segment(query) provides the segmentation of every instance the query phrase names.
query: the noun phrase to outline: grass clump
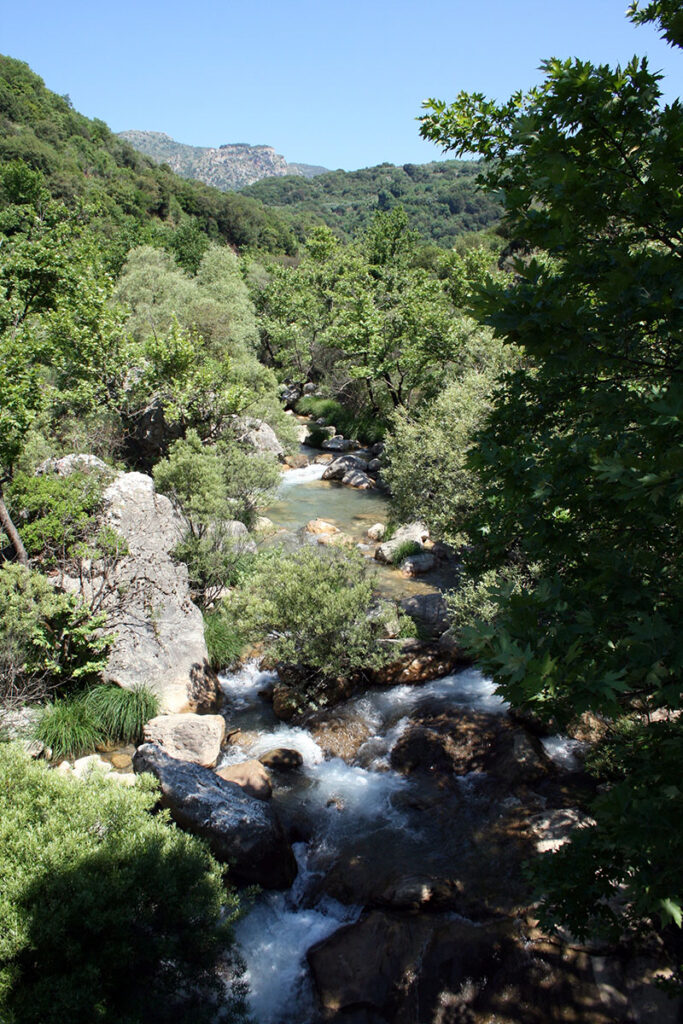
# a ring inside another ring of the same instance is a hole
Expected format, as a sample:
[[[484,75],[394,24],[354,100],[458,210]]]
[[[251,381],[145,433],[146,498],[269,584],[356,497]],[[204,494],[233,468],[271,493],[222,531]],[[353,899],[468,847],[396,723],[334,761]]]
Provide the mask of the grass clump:
[[[418,542],[411,540],[407,540],[400,543],[391,556],[391,561],[394,566],[398,566],[405,559],[422,552],[422,547]]]
[[[242,649],[244,641],[235,625],[218,612],[214,612],[204,616],[204,633],[211,667],[216,671],[229,667],[238,659]]]
[[[101,685],[91,690],[85,695],[84,703],[101,733],[107,741],[129,743],[141,740],[145,723],[159,713],[159,698],[149,687],[142,685],[130,690],[114,685]]]
[[[35,737],[52,750],[54,759],[68,758],[72,759],[93,751],[105,738],[101,728],[88,707],[84,694],[74,697],[57,699],[43,708],[36,723],[35,730]]]

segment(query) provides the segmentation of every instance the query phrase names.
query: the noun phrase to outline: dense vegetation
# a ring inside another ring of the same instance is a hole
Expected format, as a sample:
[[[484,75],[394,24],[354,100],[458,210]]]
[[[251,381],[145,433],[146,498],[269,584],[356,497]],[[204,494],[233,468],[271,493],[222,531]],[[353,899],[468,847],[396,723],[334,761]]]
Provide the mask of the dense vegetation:
[[[410,227],[418,232],[424,242],[431,242],[443,248],[452,247],[462,234],[496,228],[503,211],[497,196],[484,194],[476,185],[477,164],[467,161],[445,161],[422,165],[406,164],[401,167],[387,164],[351,172],[333,171],[307,179],[292,176],[262,180],[242,190],[242,194],[258,200],[309,229],[316,224],[326,224],[342,239],[348,241],[367,229],[377,211],[389,211],[400,205],[406,212]]]

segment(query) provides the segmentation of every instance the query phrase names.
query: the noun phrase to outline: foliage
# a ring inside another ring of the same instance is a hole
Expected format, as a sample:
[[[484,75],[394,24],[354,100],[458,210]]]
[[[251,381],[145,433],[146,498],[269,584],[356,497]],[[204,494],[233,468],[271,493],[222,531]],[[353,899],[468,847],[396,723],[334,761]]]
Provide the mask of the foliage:
[[[211,666],[216,672],[231,666],[239,657],[244,645],[243,640],[235,624],[223,615],[220,609],[204,616],[204,634]]]
[[[16,519],[21,522],[22,539],[30,556],[38,556],[46,566],[63,565],[71,554],[74,545],[92,535],[96,529],[96,516],[102,501],[103,481],[101,473],[75,472],[65,478],[49,473],[38,476],[19,473],[15,475],[8,490],[8,505]]]
[[[379,666],[387,659],[381,640],[384,622],[384,615],[371,616],[374,587],[372,576],[362,556],[337,549],[320,549],[307,546],[290,553],[274,548],[260,555],[252,571],[240,586],[224,600],[224,612],[248,640],[264,640],[266,652],[272,660],[301,667],[316,680],[332,678]]]
[[[154,469],[154,478],[158,490],[171,496],[188,519],[192,536],[200,539],[210,533],[217,542],[221,540],[221,523],[237,519],[249,525],[253,520],[258,508],[274,490],[279,480],[279,470],[274,460],[267,455],[247,454],[234,443],[221,442],[213,447],[205,447],[195,431],[188,431],[186,438],[171,445],[168,458],[158,463]]]
[[[0,978],[0,1017],[9,1024],[93,1024],[132,1024],[176,1021],[195,1024],[235,1017],[218,1007],[225,997],[216,969],[230,942],[229,922],[235,916],[236,900],[223,885],[222,872],[201,841],[171,826],[167,812],[150,815],[158,797],[155,785],[147,779],[125,789],[95,774],[77,783],[28,760],[19,748],[0,743]]]
[[[545,60],[543,84],[500,105],[478,94],[461,94],[452,106],[430,100],[422,134],[457,151],[477,151],[485,158],[487,186],[503,190],[509,228],[525,258],[515,261],[516,277],[507,284],[491,282],[477,300],[478,313],[500,335],[523,348],[529,360],[507,377],[468,465],[477,472],[484,496],[468,527],[472,544],[471,575],[502,568],[512,556],[521,566],[537,564],[537,576],[516,593],[508,586],[491,593],[497,609],[493,622],[479,622],[465,632],[469,648],[511,702],[560,715],[592,709],[619,716],[625,706],[680,708],[683,646],[679,623],[683,603],[680,525],[683,435],[681,262],[683,243],[679,158],[683,135],[683,109],[679,102],[662,106],[657,76],[638,58],[617,69],[576,60]],[[629,926],[651,915],[680,924],[680,848],[678,767],[681,740],[652,731],[648,754],[633,758],[627,779],[612,786],[595,804],[596,828],[583,830],[541,870],[548,907],[578,932],[599,922]],[[657,2],[646,9],[673,41],[672,5]],[[624,901],[610,900],[623,885]]]
[[[385,164],[353,172],[333,171],[308,179],[285,177],[271,178],[251,185],[242,190],[243,195],[256,198],[283,216],[289,215],[294,228],[301,224],[309,230],[311,225],[324,223],[346,242],[355,238],[368,228],[376,211],[387,212],[400,205],[405,209],[411,229],[418,232],[424,241],[432,241],[445,248],[451,247],[462,234],[495,225],[500,218],[501,208],[497,198],[488,196],[476,187],[477,165],[469,161],[445,161],[422,165],[406,164],[401,167]]]
[[[86,709],[101,731],[107,742],[138,743],[142,740],[144,724],[159,713],[159,698],[148,686],[140,685],[131,690],[115,685],[102,684],[91,689],[85,694],[84,701]]]
[[[346,437],[360,440],[365,443],[372,444],[382,440],[384,433],[384,424],[366,413],[355,413],[334,399],[308,395],[299,400],[296,407],[299,413],[310,416],[313,420],[324,419],[326,425],[334,425],[338,433]],[[309,431],[314,437],[318,436],[323,440],[327,438],[328,434],[316,434],[316,429],[313,425]],[[314,447],[319,446],[312,442]]]
[[[224,524],[217,522],[209,531],[200,537],[189,532],[173,551],[174,557],[187,565],[190,585],[193,599],[202,609],[215,604],[225,587],[236,585],[252,555],[244,551],[244,543],[227,532]]]
[[[87,704],[83,694],[58,699],[45,705],[40,711],[33,733],[35,738],[51,749],[54,759],[77,758],[84,754],[91,753],[105,740],[103,731]]]
[[[97,677],[105,665],[111,637],[102,634],[103,616],[95,615],[76,597],[58,591],[41,574],[18,565],[6,563],[0,567],[0,606],[4,610],[0,622],[0,703],[5,706],[31,699],[38,699],[49,691],[73,682],[83,684]]]
[[[407,540],[400,543],[393,553],[391,559],[393,565],[397,566],[401,564],[405,559],[420,553],[422,550],[421,545],[415,541]]]

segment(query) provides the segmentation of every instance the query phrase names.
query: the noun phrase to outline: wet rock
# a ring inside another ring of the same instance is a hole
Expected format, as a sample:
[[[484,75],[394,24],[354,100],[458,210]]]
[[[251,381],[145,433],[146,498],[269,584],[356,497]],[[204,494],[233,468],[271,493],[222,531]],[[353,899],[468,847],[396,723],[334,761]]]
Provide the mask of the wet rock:
[[[366,465],[363,459],[352,455],[346,455],[333,460],[323,474],[322,480],[343,480],[344,477],[351,472],[364,472]]]
[[[263,754],[259,757],[259,761],[268,768],[283,771],[290,771],[300,768],[303,764],[303,757],[298,750],[287,748],[277,748]]]
[[[367,536],[374,541],[381,541],[385,535],[386,529],[386,524],[378,523],[370,527],[367,531]]]
[[[389,541],[384,541],[377,549],[375,553],[376,559],[387,564],[391,564],[396,553],[400,547],[408,542],[412,542],[421,546],[429,539],[429,530],[423,523],[415,522],[398,528]]]
[[[368,490],[375,487],[375,482],[365,472],[358,470],[349,470],[342,478],[342,484],[359,490]]]
[[[170,756],[179,760],[198,764],[204,767],[211,767],[216,764],[225,735],[225,719],[218,715],[173,714],[159,716],[149,721],[144,728],[144,738],[146,742],[157,744]]]
[[[339,757],[349,764],[353,761],[361,746],[371,734],[370,728],[362,718],[350,718],[340,715],[327,715],[323,717],[318,717],[308,725],[311,734],[322,750],[331,757]]]
[[[468,709],[452,709],[433,713],[427,711],[413,717],[411,724],[397,742],[391,753],[391,765],[401,773],[426,772],[448,781],[454,775],[466,775],[477,772],[490,774],[511,785],[538,779],[554,771],[554,767],[537,739],[515,727],[505,715],[480,712]]]
[[[379,459],[374,458],[369,461],[367,465],[367,469],[368,473],[375,475],[381,471],[382,465]]]
[[[171,815],[179,826],[206,839],[213,854],[220,861],[230,864],[233,875],[241,880],[274,889],[290,887],[296,875],[296,861],[281,824],[268,804],[248,795],[236,784],[222,779],[209,769],[171,758],[154,744],[145,744],[136,751],[134,765],[135,773],[150,772],[161,784],[161,804],[169,808]]]
[[[386,687],[401,684],[415,684],[429,681],[450,673],[457,667],[468,663],[468,659],[458,647],[454,646],[445,647],[437,643],[430,643],[413,639],[407,639],[396,645],[397,652],[390,662],[378,669],[373,670],[370,675],[373,685]]]
[[[303,454],[298,454],[296,455],[289,455],[284,458],[284,463],[291,468],[305,468],[309,463],[308,457]]]
[[[408,577],[412,577],[424,574],[430,572],[435,568],[436,560],[431,552],[423,552],[425,553],[410,556],[401,562],[400,569],[402,575]]]
[[[226,781],[233,782],[251,796],[261,800],[269,800],[272,795],[272,786],[268,771],[260,760],[251,759],[240,763],[231,765],[217,769],[216,774]]]
[[[329,452],[325,452],[318,455],[314,458],[314,464],[319,464],[328,465],[335,461],[335,456]]]

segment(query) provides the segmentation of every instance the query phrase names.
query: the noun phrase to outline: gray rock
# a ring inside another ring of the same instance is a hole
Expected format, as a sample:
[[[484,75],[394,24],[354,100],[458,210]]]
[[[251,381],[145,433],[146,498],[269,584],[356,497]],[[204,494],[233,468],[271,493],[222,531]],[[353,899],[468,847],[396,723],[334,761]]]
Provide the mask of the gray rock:
[[[308,382],[304,385],[303,392],[306,396],[312,394],[316,391],[317,386],[314,382]]]
[[[372,458],[367,465],[367,469],[368,473],[375,474],[379,473],[382,467],[381,461],[376,458]]]
[[[379,561],[389,564],[393,562],[393,557],[395,553],[401,545],[409,541],[422,545],[429,537],[429,530],[423,523],[415,522],[410,524],[400,527],[394,534],[391,540],[383,542],[377,549],[375,553],[375,558]]]
[[[216,531],[224,538],[229,538],[235,550],[242,554],[246,553],[255,554],[258,550],[255,542],[251,537],[247,528],[241,521],[234,520],[221,522]]]
[[[383,538],[386,531],[386,524],[378,523],[370,527],[367,531],[367,536],[374,541],[381,541]]]
[[[329,464],[322,477],[323,480],[343,480],[344,476],[351,471],[360,472],[364,472],[366,465],[363,459],[353,455],[346,455],[336,458]]]
[[[111,475],[113,472],[109,466],[97,457],[90,454],[80,453],[73,453],[57,459],[50,458],[41,463],[35,471],[36,476],[52,474],[62,477],[67,477],[75,472],[98,472]]]
[[[159,695],[163,710],[171,712],[213,708],[218,692],[217,679],[209,667],[202,613],[190,600],[187,568],[172,559],[170,553],[184,534],[186,523],[166,497],[156,494],[151,477],[138,473],[120,474],[104,492],[103,524],[116,530],[127,544],[127,551],[112,568],[102,567],[108,578],[94,577],[93,590],[105,581],[104,609],[107,615],[107,628],[116,634],[104,677],[130,690],[145,683]]]
[[[400,569],[403,575],[411,577],[430,572],[435,568],[436,560],[431,552],[423,552],[421,554],[410,556],[401,562]]]
[[[284,450],[272,428],[262,420],[251,418],[236,418],[236,424],[238,432],[238,439],[260,453],[269,453],[281,458],[285,455]]]
[[[365,472],[358,470],[349,470],[342,478],[342,484],[352,487],[358,490],[367,490],[375,487],[375,483]]]
[[[332,451],[342,451],[346,452],[358,447],[357,443],[349,439],[345,439],[342,435],[336,435],[322,442],[322,446],[324,449]]]
[[[297,385],[285,386],[281,389],[280,396],[286,408],[290,408],[298,402],[302,395],[302,389]]]
[[[145,744],[136,751],[133,764],[136,773],[149,772],[160,782],[163,806],[168,807],[173,818],[179,826],[206,839],[213,854],[221,862],[230,863],[232,872],[240,880],[273,889],[290,887],[297,874],[296,861],[281,824],[268,804],[248,795],[236,784],[222,779],[209,769],[171,758],[154,744]]]
[[[225,719],[218,715],[171,714],[158,716],[150,720],[144,727],[144,738],[146,742],[156,743],[173,758],[209,767],[216,764],[225,735]]]

